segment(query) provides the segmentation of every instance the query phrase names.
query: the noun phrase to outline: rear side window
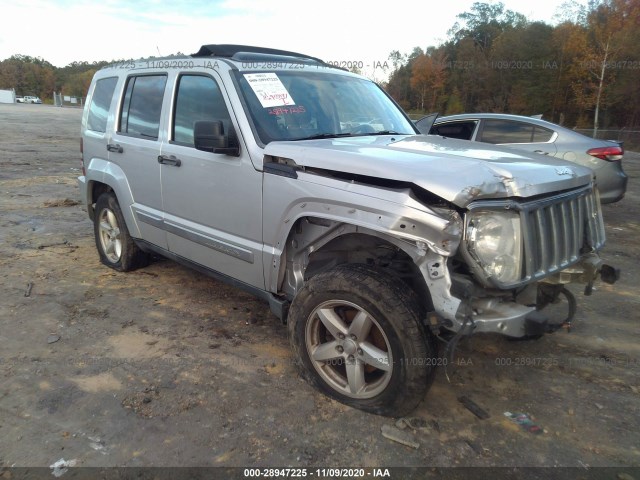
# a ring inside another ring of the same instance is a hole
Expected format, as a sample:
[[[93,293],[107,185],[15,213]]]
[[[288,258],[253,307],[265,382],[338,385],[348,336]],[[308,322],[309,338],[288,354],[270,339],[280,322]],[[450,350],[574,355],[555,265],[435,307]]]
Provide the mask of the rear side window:
[[[127,81],[124,99],[120,116],[119,132],[150,139],[158,139],[161,112],[166,80],[166,75],[148,75],[144,76],[130,77]]]
[[[109,109],[117,82],[117,76],[103,79],[97,81],[95,86],[90,105],[87,126],[89,130],[105,133]]]
[[[481,141],[494,144],[525,143],[544,143],[550,141],[554,133],[552,130],[542,127],[527,123],[507,120],[485,120],[483,124]]]
[[[175,114],[172,132],[172,140],[177,143],[194,147],[194,125],[196,121],[205,121],[222,120],[225,133],[229,133],[231,121],[223,96],[217,83],[211,77],[194,75],[184,75],[179,78],[175,107]]]
[[[497,144],[522,143],[532,143],[534,135],[534,125],[521,122],[506,120],[485,120],[483,123],[481,141],[486,143]]]

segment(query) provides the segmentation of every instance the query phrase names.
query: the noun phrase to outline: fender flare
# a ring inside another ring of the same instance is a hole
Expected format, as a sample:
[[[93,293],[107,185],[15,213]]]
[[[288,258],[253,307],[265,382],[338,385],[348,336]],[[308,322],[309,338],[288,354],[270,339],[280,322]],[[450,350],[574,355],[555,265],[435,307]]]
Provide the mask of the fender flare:
[[[355,207],[334,201],[310,199],[304,199],[293,204],[284,215],[276,236],[275,242],[271,245],[265,244],[264,261],[266,288],[273,292],[277,291],[279,274],[284,257],[286,244],[293,227],[301,218],[313,218],[346,224],[338,230],[332,239],[348,233],[353,233],[353,227],[364,234],[377,235],[387,240],[394,238],[398,245],[408,242],[402,250],[414,258],[416,250],[430,250],[440,255],[447,256],[454,254],[458,244],[454,241],[455,233],[448,230],[452,222],[433,213],[413,211],[411,217],[402,214],[408,211],[401,205],[389,203],[385,209]],[[450,241],[445,248],[446,241]]]
[[[132,206],[134,202],[133,195],[125,173],[118,165],[100,158],[93,158],[88,164],[86,168],[86,185],[87,190],[86,195],[88,207],[95,203],[97,199],[92,197],[95,183],[101,183],[106,185],[111,188],[116,196],[119,203],[128,229],[132,237],[137,238],[141,237],[140,230],[132,210]]]

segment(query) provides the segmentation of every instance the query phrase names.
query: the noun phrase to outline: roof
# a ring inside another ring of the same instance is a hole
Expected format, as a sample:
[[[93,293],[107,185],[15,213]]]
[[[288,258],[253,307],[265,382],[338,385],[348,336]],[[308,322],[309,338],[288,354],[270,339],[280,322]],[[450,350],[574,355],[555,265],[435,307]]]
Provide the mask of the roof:
[[[105,66],[102,70],[107,70],[115,68],[129,70],[149,68],[181,68],[185,59],[193,59],[190,64],[194,61],[204,62],[205,68],[218,61],[225,63],[232,69],[258,69],[267,68],[271,69],[273,64],[310,64],[318,67],[329,68],[348,72],[348,70],[324,61],[316,57],[296,52],[270,48],[244,45],[228,44],[203,44],[196,53],[189,55],[181,55],[162,57],[153,57],[145,59],[127,60],[113,63]]]
[[[547,121],[535,117],[520,115],[497,113],[466,113],[462,114],[458,114],[440,117],[436,119],[435,123],[438,123],[442,121],[461,120],[466,120],[475,118],[480,119],[498,119],[518,121],[524,121],[542,126],[557,125]]]
[[[522,121],[543,127],[556,129],[560,128],[565,130],[572,131],[572,130],[557,124],[534,117],[520,115],[497,113],[466,113],[460,114],[439,117],[435,120],[434,125],[445,121],[482,119],[497,119],[517,121]]]

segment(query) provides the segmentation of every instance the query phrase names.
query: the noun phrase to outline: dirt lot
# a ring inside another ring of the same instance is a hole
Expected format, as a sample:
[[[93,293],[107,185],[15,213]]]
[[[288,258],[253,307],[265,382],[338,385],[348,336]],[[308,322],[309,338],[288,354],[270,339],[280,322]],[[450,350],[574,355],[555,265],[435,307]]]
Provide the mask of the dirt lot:
[[[596,466],[640,467],[640,330],[639,325],[640,155],[628,153],[624,165],[631,178],[626,199],[604,209],[608,240],[603,256],[607,262],[623,268],[623,279],[615,286],[598,285],[592,297],[579,296],[579,310],[572,333],[561,331],[537,341],[511,342],[497,336],[476,336],[461,344],[450,383],[441,370],[433,387],[404,430],[420,447],[412,448],[382,437],[381,428],[396,421],[354,410],[323,397],[297,376],[284,328],[265,305],[250,296],[166,260],[158,260],[142,270],[122,275],[99,264],[90,221],[80,205],[76,179],[80,171],[79,135],[80,111],[39,105],[0,105],[0,422],[0,468],[14,466],[48,466],[61,459],[74,460],[78,466],[286,466],[302,467],[489,466],[571,466],[583,469]],[[544,431],[534,435],[504,416],[504,412],[528,413]],[[482,421],[456,400],[464,394],[491,414]]]

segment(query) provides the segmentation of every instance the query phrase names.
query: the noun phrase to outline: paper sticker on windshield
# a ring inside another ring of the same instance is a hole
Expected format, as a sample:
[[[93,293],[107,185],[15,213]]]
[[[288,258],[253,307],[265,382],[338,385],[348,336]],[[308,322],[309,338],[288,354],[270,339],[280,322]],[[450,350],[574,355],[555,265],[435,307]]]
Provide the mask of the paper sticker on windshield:
[[[244,76],[258,98],[263,108],[290,105],[295,105],[294,101],[289,93],[278,77],[275,73],[255,73],[253,74],[244,74]]]

